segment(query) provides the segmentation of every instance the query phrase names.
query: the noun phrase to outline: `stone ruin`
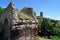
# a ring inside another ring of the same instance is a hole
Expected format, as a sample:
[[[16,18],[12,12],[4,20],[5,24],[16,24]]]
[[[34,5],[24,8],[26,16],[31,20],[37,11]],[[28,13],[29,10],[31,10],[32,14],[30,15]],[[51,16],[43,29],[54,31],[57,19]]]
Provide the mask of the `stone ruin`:
[[[11,34],[12,32],[11,36],[12,34],[11,38],[12,36],[11,40],[36,40],[37,32],[37,27],[38,29],[37,23],[33,20],[19,20],[19,22],[14,24],[12,30]]]
[[[39,22],[37,20],[35,15],[34,17],[34,14],[32,14],[33,16],[32,15],[33,19],[28,19],[24,18],[26,19],[18,18],[17,12],[18,13],[18,11],[15,11],[17,10],[13,7],[13,3],[11,2],[6,9],[4,13],[0,18],[0,35],[3,35],[1,36],[0,37],[2,37],[2,39],[0,40],[36,40],[37,33],[38,27],[37,23]],[[29,11],[29,13],[30,13],[30,12]],[[4,33],[1,33],[2,32]]]

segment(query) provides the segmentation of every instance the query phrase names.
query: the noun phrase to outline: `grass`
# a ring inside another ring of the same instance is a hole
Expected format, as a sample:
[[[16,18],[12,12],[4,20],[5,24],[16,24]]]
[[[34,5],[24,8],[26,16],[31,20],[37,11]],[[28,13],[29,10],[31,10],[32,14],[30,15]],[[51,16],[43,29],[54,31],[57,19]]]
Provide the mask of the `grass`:
[[[33,19],[33,17],[25,13],[21,12],[19,13],[18,14],[18,18],[27,19]]]
[[[50,39],[43,37],[42,38],[38,36],[36,39],[37,40],[60,40],[60,37],[56,36],[52,36],[51,39]]]
[[[36,39],[37,40],[50,40],[52,39],[47,39],[43,37],[42,38],[38,36]]]
[[[40,40],[40,39],[39,35],[37,38],[36,36],[36,40]]]
[[[52,36],[52,38],[50,39],[42,37],[42,38],[38,36],[36,40],[60,40],[60,37],[56,36]]]
[[[52,37],[52,40],[60,40],[60,37],[56,36]]]

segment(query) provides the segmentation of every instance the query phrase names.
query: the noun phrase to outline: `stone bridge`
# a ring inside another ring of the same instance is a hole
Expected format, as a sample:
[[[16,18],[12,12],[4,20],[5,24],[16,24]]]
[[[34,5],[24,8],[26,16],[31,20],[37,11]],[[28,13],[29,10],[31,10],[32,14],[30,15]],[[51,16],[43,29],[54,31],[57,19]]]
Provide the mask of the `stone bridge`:
[[[11,1],[10,3],[7,7],[2,15],[1,17],[0,15],[0,33],[1,37],[0,35],[1,40],[36,40],[37,32],[37,28],[38,28],[36,19],[35,18],[33,19],[21,19],[23,18],[19,19],[17,14],[18,12],[14,7],[14,5]]]

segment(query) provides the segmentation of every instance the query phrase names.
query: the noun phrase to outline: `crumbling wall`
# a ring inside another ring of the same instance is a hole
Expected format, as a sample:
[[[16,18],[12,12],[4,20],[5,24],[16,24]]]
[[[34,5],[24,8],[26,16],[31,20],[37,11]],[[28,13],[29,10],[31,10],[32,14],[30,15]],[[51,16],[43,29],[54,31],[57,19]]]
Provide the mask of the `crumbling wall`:
[[[14,27],[13,25],[12,35],[11,36],[11,40],[36,40],[37,32],[37,24],[36,23],[29,20],[29,22],[28,22],[25,20],[21,21],[20,22],[20,23],[15,25]],[[22,25],[22,23],[23,23],[23,24]]]

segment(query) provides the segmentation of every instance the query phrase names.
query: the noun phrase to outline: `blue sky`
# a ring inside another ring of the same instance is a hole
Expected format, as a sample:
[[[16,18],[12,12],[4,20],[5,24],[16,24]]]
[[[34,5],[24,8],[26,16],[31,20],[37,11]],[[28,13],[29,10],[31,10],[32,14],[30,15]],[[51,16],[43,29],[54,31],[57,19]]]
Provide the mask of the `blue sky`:
[[[41,10],[42,11],[44,16],[45,17],[53,19],[60,20],[60,0],[0,0],[0,7],[6,8],[10,2],[13,2],[15,6],[16,9],[17,7],[20,11],[23,7],[30,7],[34,9],[34,11],[38,14],[36,15],[40,15]]]

